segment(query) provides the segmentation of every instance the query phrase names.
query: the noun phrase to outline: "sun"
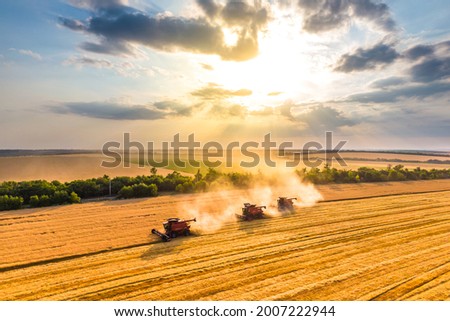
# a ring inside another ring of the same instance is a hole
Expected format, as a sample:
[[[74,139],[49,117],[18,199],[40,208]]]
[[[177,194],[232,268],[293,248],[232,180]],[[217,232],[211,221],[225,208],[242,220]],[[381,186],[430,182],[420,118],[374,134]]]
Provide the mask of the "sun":
[[[214,82],[229,88],[246,88],[252,90],[253,94],[249,97],[239,98],[252,106],[251,108],[258,109],[269,104],[292,98],[305,97],[309,84],[314,81],[323,82],[326,75],[316,71],[317,64],[313,62],[314,58],[311,54],[314,48],[310,36],[298,33],[301,28],[301,21],[296,17],[281,17],[268,23],[267,30],[259,37],[259,54],[256,58],[243,62],[216,61],[214,65]],[[228,34],[227,39],[233,40],[232,35]]]

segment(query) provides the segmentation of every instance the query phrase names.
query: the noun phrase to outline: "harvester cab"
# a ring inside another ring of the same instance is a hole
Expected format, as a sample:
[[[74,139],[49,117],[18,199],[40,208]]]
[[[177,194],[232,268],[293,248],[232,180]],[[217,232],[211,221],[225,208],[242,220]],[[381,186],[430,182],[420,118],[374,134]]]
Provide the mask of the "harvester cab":
[[[297,198],[291,198],[283,197],[279,197],[277,201],[278,209],[281,212],[294,212],[294,205],[293,200],[297,200]]]
[[[159,236],[162,240],[166,242],[172,239],[182,235],[186,236],[190,235],[190,230],[191,226],[190,226],[189,222],[196,222],[196,218],[187,220],[183,220],[179,218],[170,218],[166,220],[168,221],[163,222],[163,226],[165,231],[165,234],[155,229],[152,230],[152,234]]]
[[[256,206],[255,204],[245,203],[244,202],[244,206],[242,209],[242,215],[236,214],[237,217],[243,220],[249,221],[255,219],[260,219],[265,217],[263,209],[266,209],[266,206]]]

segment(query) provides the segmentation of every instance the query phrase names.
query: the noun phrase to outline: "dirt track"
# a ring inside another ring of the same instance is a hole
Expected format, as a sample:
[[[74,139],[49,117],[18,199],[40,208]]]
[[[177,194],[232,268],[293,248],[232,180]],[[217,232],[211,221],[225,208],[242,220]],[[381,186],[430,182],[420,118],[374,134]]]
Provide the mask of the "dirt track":
[[[310,208],[302,208],[295,214],[252,222],[229,222],[216,234],[201,233],[193,237],[176,239],[168,243],[163,243],[148,234],[151,227],[159,227],[161,220],[169,213],[183,216],[178,211],[180,203],[193,202],[198,195],[168,196],[152,199],[93,203],[36,210],[24,210],[0,214],[0,300],[271,300],[449,300],[450,286],[450,190],[450,181],[378,184],[328,186],[321,189],[327,201]],[[220,199],[210,194],[200,195],[216,206],[220,206]],[[384,195],[418,192],[422,194],[374,197]],[[355,197],[370,197],[357,200],[342,200]]]

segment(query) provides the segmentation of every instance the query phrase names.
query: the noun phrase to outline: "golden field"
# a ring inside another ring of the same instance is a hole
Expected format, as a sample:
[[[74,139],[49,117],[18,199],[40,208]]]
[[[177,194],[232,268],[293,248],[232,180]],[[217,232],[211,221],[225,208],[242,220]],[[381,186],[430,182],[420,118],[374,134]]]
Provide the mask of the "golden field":
[[[59,155],[27,156],[0,157],[0,181],[23,181],[44,179],[49,181],[56,180],[63,182],[79,179],[86,179],[100,177],[106,174],[112,177],[121,176],[127,176],[150,175],[149,167],[140,167],[136,164],[129,164],[128,168],[123,166],[109,169],[101,166],[102,160],[111,161],[100,154],[73,154],[71,155]],[[157,173],[164,175],[173,171],[160,168]]]
[[[165,244],[149,233],[152,227],[160,229],[162,220],[168,217],[187,217],[182,208],[201,202],[207,204],[210,210],[219,209],[226,200],[218,193],[165,196],[151,199],[98,202],[38,209],[29,209],[0,213],[0,300],[450,300],[450,180],[438,181],[343,185],[329,185],[318,188],[326,201],[311,207],[298,209],[296,213],[250,222],[227,222],[218,230],[197,230],[194,236],[175,239]],[[237,213],[242,204],[235,203]],[[240,190],[230,194],[239,196]]]

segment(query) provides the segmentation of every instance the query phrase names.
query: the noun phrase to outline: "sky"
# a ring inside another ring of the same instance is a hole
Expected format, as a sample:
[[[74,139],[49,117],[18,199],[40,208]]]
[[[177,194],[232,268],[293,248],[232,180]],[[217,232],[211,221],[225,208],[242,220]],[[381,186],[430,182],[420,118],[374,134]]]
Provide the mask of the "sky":
[[[99,149],[108,141],[122,141],[123,133],[130,133],[131,139],[142,143],[171,141],[176,134],[185,139],[192,133],[199,142],[261,141],[268,132],[279,143],[290,140],[299,149],[308,141],[324,142],[326,131],[333,132],[335,140],[347,140],[346,149],[385,149],[450,150],[450,11],[447,0],[258,0],[238,1],[214,0],[158,1],[136,0],[17,0],[0,2],[0,149],[51,149],[56,148]]]

